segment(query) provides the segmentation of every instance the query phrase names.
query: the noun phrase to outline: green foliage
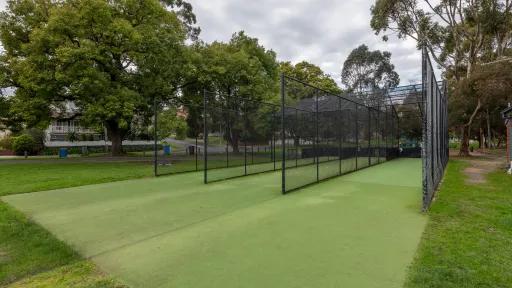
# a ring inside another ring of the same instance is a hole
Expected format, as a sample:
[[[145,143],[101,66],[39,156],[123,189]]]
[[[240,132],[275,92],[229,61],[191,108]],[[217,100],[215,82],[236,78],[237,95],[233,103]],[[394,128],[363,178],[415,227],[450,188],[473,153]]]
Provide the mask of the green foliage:
[[[331,76],[327,74],[319,67],[306,61],[302,61],[294,65],[290,62],[280,62],[280,71],[286,75],[305,82],[312,85],[330,92],[337,95],[341,93],[341,90]]]
[[[27,134],[24,134],[14,138],[12,142],[12,148],[14,152],[18,155],[23,155],[26,151],[29,155],[30,154],[34,153],[36,146],[37,145],[35,140],[31,136]]]
[[[13,140],[11,136],[10,135],[6,135],[0,138],[0,149],[11,150],[12,150],[12,142]]]
[[[71,131],[67,133],[65,139],[66,137],[66,141],[73,142],[77,141],[79,140],[79,136],[78,133],[74,132],[75,131]]]
[[[0,16],[0,36],[5,49],[3,56],[9,72],[9,82],[17,87],[13,111],[21,115],[29,126],[49,120],[50,112],[60,106],[64,100],[73,101],[78,107],[84,121],[89,124],[104,124],[114,144],[113,154],[119,154],[120,144],[135,116],[148,116],[153,97],[168,99],[175,96],[183,80],[187,59],[185,41],[187,37],[198,32],[191,26],[195,21],[190,5],[183,1],[160,1],[156,0],[138,1],[127,1],[78,0],[61,2],[49,1],[12,1]]]
[[[210,44],[200,44],[195,47],[197,72],[199,83],[210,90],[231,95],[235,94],[259,100],[269,100],[273,98],[277,98],[278,84],[278,65],[275,52],[267,49],[260,45],[257,38],[251,38],[242,31],[234,34],[228,43],[220,42],[214,42]]]
[[[192,78],[197,80],[194,85],[187,86],[184,90],[185,105],[188,109],[189,115],[187,122],[189,126],[189,135],[196,136],[201,132],[201,114],[197,107],[202,106],[203,88],[221,95],[218,99],[210,99],[214,104],[216,100],[222,101],[229,104],[232,109],[241,109],[238,104],[231,100],[235,97],[242,97],[253,100],[259,101],[278,102],[278,82],[279,70],[275,52],[260,45],[258,39],[250,37],[243,32],[234,33],[229,43],[219,42],[214,42],[210,44],[199,43],[193,47],[194,51],[192,58],[198,71]],[[241,126],[244,122],[236,115],[232,113],[230,123],[239,123],[230,127],[231,131],[226,132],[227,140],[236,150],[241,136]],[[262,108],[254,102],[246,102],[253,106],[245,108],[252,111]]]
[[[185,139],[187,135],[187,124],[186,119],[177,115],[177,109],[170,107],[172,108],[167,108],[158,114],[158,129],[157,133],[158,137],[158,140],[163,140],[170,137],[174,134],[176,137],[176,139]]]
[[[370,51],[368,47],[364,44],[352,50],[343,65],[342,74],[342,83],[347,87],[350,92],[361,92],[369,90],[384,89],[398,86],[400,82],[399,76],[391,62],[391,53],[386,51],[383,52],[379,50]]]
[[[425,47],[434,61],[441,67],[445,69],[444,76],[450,82],[450,99],[456,92],[461,97],[450,102],[451,128],[461,134],[462,142],[460,154],[468,156],[469,141],[475,121],[479,118],[485,118],[491,123],[491,112],[498,113],[493,107],[484,104],[483,94],[474,92],[472,88],[462,90],[460,86],[468,86],[464,81],[477,71],[479,64],[486,64],[505,60],[504,57],[510,56],[512,36],[510,32],[512,28],[512,2],[497,0],[467,1],[439,1],[435,3],[427,1],[425,6],[421,1],[411,0],[376,0],[371,9],[372,16],[371,27],[378,34],[384,34],[390,31],[395,33],[400,39],[409,37],[417,41],[418,48]],[[500,102],[500,97],[493,97],[493,102]],[[487,91],[489,95],[493,95],[492,89]],[[477,115],[482,113],[486,115]]]
[[[25,134],[30,135],[34,140],[36,144],[35,147],[36,153],[44,148],[44,144],[46,139],[46,135],[44,130],[37,128],[28,128],[30,129],[26,129],[21,133]]]
[[[183,140],[186,139],[187,135],[188,128],[187,124],[185,120],[181,118],[179,118],[179,120],[175,129],[176,133],[175,131],[176,135],[175,138],[179,140]]]

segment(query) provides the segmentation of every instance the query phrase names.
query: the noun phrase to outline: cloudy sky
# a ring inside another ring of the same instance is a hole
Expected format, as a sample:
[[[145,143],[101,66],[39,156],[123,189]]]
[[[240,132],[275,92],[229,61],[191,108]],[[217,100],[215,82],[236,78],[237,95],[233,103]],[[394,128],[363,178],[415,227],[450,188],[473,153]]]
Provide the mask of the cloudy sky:
[[[392,52],[392,60],[401,78],[401,84],[408,84],[421,81],[421,53],[416,50],[414,41],[410,40],[404,41],[391,36],[388,42],[381,41],[382,36],[376,36],[369,26],[370,18],[370,8],[375,0],[262,0],[255,1],[239,0],[189,0],[192,4],[202,30],[201,38],[208,42],[215,40],[228,40],[233,32],[243,30],[253,37],[257,37],[263,45],[276,51],[279,59],[295,62],[306,60],[319,66],[339,82],[342,64],[352,49],[364,43],[372,49],[386,50]]]
[[[370,17],[370,7],[375,0],[232,0],[189,0],[192,4],[202,30],[201,38],[208,42],[216,40],[227,41],[235,31],[245,30],[251,37],[257,37],[265,47],[273,49],[277,53],[279,60],[297,62],[305,60],[318,65],[338,82],[342,64],[352,49],[363,43],[368,45],[372,49],[386,50],[392,52],[392,60],[401,78],[401,84],[408,84],[420,81],[421,66],[420,61],[420,53],[416,50],[414,42],[410,40],[404,41],[391,36],[389,42],[383,42],[380,36],[375,36],[369,25]],[[6,0],[0,0],[0,7],[4,7]]]

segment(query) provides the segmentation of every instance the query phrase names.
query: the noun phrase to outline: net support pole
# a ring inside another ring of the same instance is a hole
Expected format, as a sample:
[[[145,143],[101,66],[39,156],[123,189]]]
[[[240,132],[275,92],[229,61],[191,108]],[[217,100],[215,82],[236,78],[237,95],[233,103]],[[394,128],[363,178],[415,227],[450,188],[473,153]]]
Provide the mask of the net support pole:
[[[158,120],[157,115],[158,110],[156,96],[153,96],[154,116],[154,129],[153,133],[154,141],[154,156],[153,154],[154,160],[153,158],[154,164],[154,175],[158,177],[158,158],[157,160],[158,154],[158,148],[157,131],[158,127],[157,120]]]
[[[380,165],[381,159],[381,153],[380,140],[383,134],[381,123],[380,123],[381,121],[380,106],[379,109],[377,112],[377,132],[377,143],[378,161],[377,161]]]
[[[371,112],[370,108],[366,108],[368,109],[368,166],[371,166],[371,129],[372,127],[371,122],[372,118],[371,116]]]
[[[242,108],[243,114],[243,118],[244,126],[243,124],[244,130],[243,136],[244,150],[244,175],[247,176],[247,132],[248,129],[247,124],[247,114],[246,103],[247,102],[243,101],[243,110]]]
[[[208,113],[207,108],[207,95],[206,90],[207,89],[203,90],[203,135],[204,147],[203,151],[204,155],[204,184],[208,183],[207,173],[208,163],[208,136],[207,117]]]
[[[283,73],[282,72],[280,76],[281,92],[280,90],[281,96],[281,141],[282,141],[281,145],[282,167],[281,166],[282,174],[282,194],[286,194],[286,159],[285,134],[285,77]]]
[[[356,106],[355,113],[355,139],[356,145],[355,149],[356,153],[355,152],[356,164],[356,170],[358,169],[358,165],[359,147],[359,132],[358,113],[358,106],[356,103],[355,108]]]
[[[343,115],[341,107],[341,101],[342,100],[338,99],[338,119],[340,120],[338,124],[339,126],[339,145],[338,149],[339,155],[338,154],[339,160],[339,166],[338,175],[341,175],[342,173],[342,148],[343,148],[342,144],[344,136],[343,133]]]
[[[315,121],[316,130],[315,141],[315,146],[316,166],[316,177],[318,183],[319,181],[319,155],[318,157],[319,151],[319,112],[318,97],[318,93],[315,93],[316,106]]]

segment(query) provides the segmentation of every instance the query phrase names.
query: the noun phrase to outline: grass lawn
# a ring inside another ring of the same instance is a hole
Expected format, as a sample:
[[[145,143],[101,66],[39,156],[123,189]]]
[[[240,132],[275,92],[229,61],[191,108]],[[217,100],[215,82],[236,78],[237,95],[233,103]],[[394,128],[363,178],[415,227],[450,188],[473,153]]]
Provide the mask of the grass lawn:
[[[318,184],[284,196],[280,195],[280,172],[268,173],[204,185],[200,173],[188,173],[158,178],[132,180],[3,197],[2,199],[22,211],[111,275],[134,287],[362,287],[400,287],[405,279],[407,266],[412,260],[427,219],[420,213],[421,201],[421,166],[418,160],[403,159],[386,163]]]
[[[56,287],[60,288],[71,287],[101,287],[105,288],[121,286],[98,270],[92,262],[85,261],[66,244],[58,240],[46,230],[29,220],[22,214],[0,200],[0,287]]]
[[[152,165],[140,163],[77,163],[62,161],[61,160],[44,162],[32,162],[21,160],[17,163],[2,164],[0,160],[0,196],[14,194],[78,186],[144,177],[149,177],[153,175]]]
[[[57,239],[46,230],[34,223],[5,203],[0,200],[0,286],[18,287],[120,287],[119,285],[99,271],[92,262],[85,261],[67,245]],[[19,163],[0,164],[0,196],[4,195],[30,192],[99,183],[141,177],[152,176],[151,166],[127,163],[66,163],[62,161],[34,162],[30,160],[20,160]]]
[[[460,161],[450,161],[445,179],[438,196],[430,211],[430,218],[415,260],[409,271],[409,276],[405,288],[427,288],[502,287],[512,287],[512,219],[512,177],[501,171],[497,171],[487,176],[487,183],[476,185],[465,184],[462,171],[468,164]]]

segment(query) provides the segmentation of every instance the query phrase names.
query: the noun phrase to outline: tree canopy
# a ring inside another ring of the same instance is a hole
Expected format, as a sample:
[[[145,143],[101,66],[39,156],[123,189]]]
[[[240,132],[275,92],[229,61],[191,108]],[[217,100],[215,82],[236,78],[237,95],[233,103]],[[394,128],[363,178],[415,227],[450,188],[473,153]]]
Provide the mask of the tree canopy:
[[[369,90],[390,88],[398,86],[400,81],[398,73],[394,71],[394,66],[391,62],[391,53],[386,51],[382,52],[380,50],[370,51],[368,47],[364,44],[352,50],[343,65],[341,77],[342,79],[342,83],[347,87],[350,92],[361,92]]]
[[[409,37],[417,41],[418,48],[425,47],[437,64],[445,70],[444,75],[452,86],[450,91],[455,91],[464,79],[470,78],[479,65],[496,61],[501,61],[512,55],[511,51],[512,41],[512,1],[506,0],[457,1],[443,0],[439,1],[435,4],[428,0],[376,0],[371,9],[372,16],[371,26],[377,34],[384,34],[384,41],[388,38],[386,32],[391,31],[401,38]],[[461,130],[462,143],[460,154],[469,155],[469,136],[472,124],[482,111],[488,111],[481,94],[470,93],[471,90],[463,90],[469,93],[464,96],[464,101],[455,101],[452,105],[463,104],[465,108],[457,107],[451,113],[463,113],[453,118],[452,129]]]
[[[39,1],[8,1],[7,11],[0,13],[0,35],[5,51],[1,56],[7,71],[4,82],[16,89],[12,109],[20,114],[29,126],[47,120],[51,110],[61,106],[64,101],[75,102],[84,122],[104,125],[107,129],[112,145],[112,154],[121,154],[121,143],[136,115],[144,115],[150,109],[153,97],[164,100],[175,95],[183,81],[187,55],[185,40],[189,37],[196,37],[199,30],[193,26],[195,19],[189,3],[179,0],[159,1],[155,0],[137,1],[133,0],[125,1],[80,0],[60,1],[43,0]]]
[[[194,136],[199,134],[201,129],[200,120],[201,114],[200,109],[203,99],[203,89],[216,94],[216,98],[210,100],[211,105],[226,105],[235,111],[242,110],[238,101],[232,101],[237,97],[257,101],[278,102],[278,79],[279,71],[275,52],[267,49],[260,44],[257,38],[252,38],[242,31],[233,34],[229,42],[197,43],[192,47],[194,74],[190,75],[192,84],[183,89],[183,97],[189,112],[189,117],[187,121],[189,125],[189,135]],[[237,150],[242,130],[240,126],[244,123],[239,119],[233,119],[239,116],[235,113],[228,113],[223,117],[231,117],[232,122],[240,124],[228,127],[230,131],[223,131],[227,141]],[[252,105],[244,108],[254,110],[262,110],[266,107],[257,103],[248,101],[245,105]]]
[[[306,61],[302,61],[294,65],[290,62],[280,62],[280,71],[286,75],[305,82],[312,85],[335,94],[340,94],[341,90],[331,76],[327,74],[318,66],[313,64]]]

